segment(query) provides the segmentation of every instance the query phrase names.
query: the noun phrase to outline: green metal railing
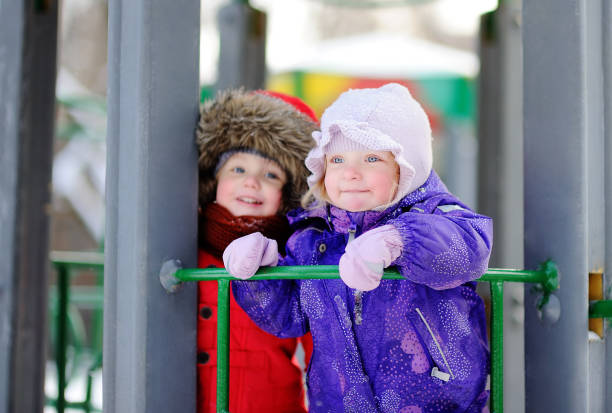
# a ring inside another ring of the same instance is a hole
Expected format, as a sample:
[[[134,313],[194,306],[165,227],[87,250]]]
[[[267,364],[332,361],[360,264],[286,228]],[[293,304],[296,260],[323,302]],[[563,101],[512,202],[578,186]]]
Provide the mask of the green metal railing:
[[[77,402],[69,402],[65,400],[64,393],[66,385],[66,360],[67,338],[70,317],[69,306],[70,302],[85,303],[101,307],[102,291],[76,292],[76,287],[70,287],[70,274],[72,269],[85,268],[103,269],[103,253],[93,253],[57,252],[51,254],[51,259],[57,271],[58,276],[57,289],[57,308],[55,324],[56,346],[55,351],[58,376],[58,395],[56,400],[51,400],[47,403],[56,406],[58,413],[63,413],[66,408],[78,409],[87,412],[96,411],[91,404],[91,374],[88,375],[87,391],[85,400]],[[556,265],[548,260],[535,271],[490,268],[478,281],[489,282],[491,290],[491,411],[495,413],[503,413],[503,282],[518,282],[535,284],[535,288],[542,294],[538,307],[544,306],[550,295],[559,285]],[[219,285],[218,316],[217,412],[227,412],[229,404],[229,283],[233,278],[223,269],[182,269],[178,261],[168,261],[162,268],[160,278],[167,291],[173,291],[183,282],[217,280]],[[280,279],[339,279],[337,266],[306,266],[304,267],[285,267],[261,268],[251,280]],[[612,318],[612,299],[590,302],[589,311],[589,318]],[[403,278],[395,271],[385,271],[384,279],[399,279]],[[90,368],[89,372],[101,366],[102,361],[100,353]]]
[[[491,411],[495,413],[503,413],[503,282],[516,282],[536,284],[536,288],[542,293],[542,298],[539,302],[540,307],[545,305],[550,294],[559,287],[557,267],[552,261],[546,261],[535,271],[490,268],[478,281],[490,282],[491,292]],[[173,292],[181,282],[218,280],[218,319],[217,376],[217,412],[228,412],[229,402],[229,345],[228,341],[229,325],[229,281],[236,278],[229,275],[225,269],[181,269],[178,261],[169,261],[161,268],[160,279],[165,288]],[[319,266],[269,267],[261,268],[251,280],[290,279],[339,279],[338,266],[321,265]],[[404,279],[397,271],[389,270],[384,272],[383,279]]]
[[[94,328],[93,349],[95,354],[93,360],[87,368],[87,377],[84,400],[78,401],[67,401],[65,395],[67,384],[67,353],[69,344],[68,333],[72,318],[69,309],[71,304],[80,303],[98,310],[95,315],[94,325],[102,326],[102,308],[103,302],[102,285],[102,272],[104,264],[104,255],[100,253],[74,252],[52,252],[50,257],[57,274],[57,290],[54,298],[51,302],[55,302],[57,307],[54,315],[55,357],[55,362],[57,369],[57,395],[55,399],[47,398],[46,404],[56,407],[57,413],[62,413],[68,408],[81,410],[87,413],[101,410],[92,407],[92,373],[102,365],[101,342],[101,328]],[[71,287],[71,273],[77,269],[91,269],[99,271],[97,286],[80,288]],[[78,345],[84,345],[80,341]]]
[[[598,301],[594,301],[589,304],[589,318],[612,318],[612,300],[602,300]]]

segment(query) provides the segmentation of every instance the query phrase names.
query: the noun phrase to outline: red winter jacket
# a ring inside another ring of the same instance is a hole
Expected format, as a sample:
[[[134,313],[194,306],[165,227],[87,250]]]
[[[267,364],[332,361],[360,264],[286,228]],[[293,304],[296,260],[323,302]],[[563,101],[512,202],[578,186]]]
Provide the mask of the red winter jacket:
[[[255,412],[276,413],[306,413],[301,371],[294,356],[298,338],[280,339],[261,330],[237,304],[232,294],[230,294],[230,377],[229,409],[231,413]],[[197,368],[198,386],[197,413],[214,413],[216,409],[216,376],[217,356],[216,352],[217,288],[217,281],[199,282],[199,307],[197,340],[198,360]],[[223,262],[203,250],[198,251],[198,264],[199,268],[223,267]],[[310,334],[301,338],[308,360],[312,350],[312,340]]]

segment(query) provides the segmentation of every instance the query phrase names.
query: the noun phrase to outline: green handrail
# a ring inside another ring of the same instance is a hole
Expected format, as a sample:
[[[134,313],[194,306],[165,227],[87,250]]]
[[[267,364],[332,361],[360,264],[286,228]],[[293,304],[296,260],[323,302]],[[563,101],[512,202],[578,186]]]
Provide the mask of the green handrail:
[[[491,332],[491,411],[495,413],[503,413],[503,282],[536,283],[544,296],[539,305],[544,305],[548,300],[548,296],[559,287],[558,273],[556,265],[551,260],[544,262],[536,271],[492,268],[476,281],[490,282],[492,307]],[[165,288],[173,291],[182,282],[219,280],[218,314],[217,375],[217,412],[228,412],[229,390],[227,373],[229,369],[228,355],[229,351],[228,333],[229,313],[229,281],[235,278],[228,274],[226,270],[221,268],[195,269],[181,269],[178,262],[172,261],[170,266],[166,266],[160,273],[160,278]],[[290,279],[339,279],[338,266],[330,265],[302,266],[268,267],[261,268],[250,280]],[[404,279],[396,270],[385,270],[382,279]]]
[[[589,304],[589,318],[612,318],[612,300],[602,300],[598,301],[594,301]]]
[[[535,283],[544,296],[539,304],[544,305],[551,292],[559,287],[556,264],[547,260],[536,271],[490,268],[478,281],[490,282],[492,306],[491,329],[491,412],[503,412],[503,282]],[[234,279],[223,268],[197,269],[180,269],[180,263],[175,261],[171,271],[160,276],[165,287],[173,290],[182,282],[219,280],[218,321],[218,361],[217,412],[228,412],[229,401],[229,281]],[[261,268],[251,280],[280,279],[339,279],[337,266],[303,266],[301,267],[283,267]],[[50,257],[57,268],[86,267],[103,269],[103,253],[54,252]],[[67,304],[69,300],[69,282],[58,282],[58,295],[60,301],[64,300],[66,311],[58,313],[58,331],[62,331],[64,348],[56,350],[58,361],[63,360],[63,367],[58,363],[58,371],[65,369],[65,339],[67,320]],[[591,302],[589,317],[611,317],[612,309],[611,301]],[[63,399],[63,386],[54,405],[59,406],[89,409],[91,405],[67,402]],[[396,271],[389,270],[384,273],[384,279],[400,279],[404,278]],[[62,277],[68,277],[68,271],[62,270]]]
[[[56,345],[55,352],[57,372],[57,398],[53,400],[47,400],[48,404],[53,405],[58,413],[62,413],[68,408],[75,408],[82,409],[88,412],[94,410],[91,405],[91,372],[100,362],[96,361],[88,371],[86,399],[82,401],[76,402],[67,402],[65,396],[65,391],[67,383],[66,371],[68,336],[68,323],[69,319],[68,310],[71,299],[70,279],[71,269],[76,268],[90,268],[102,270],[104,263],[104,257],[103,253],[73,252],[51,252],[50,258],[57,272],[57,302],[58,308],[56,316]],[[84,299],[100,300],[91,296]]]

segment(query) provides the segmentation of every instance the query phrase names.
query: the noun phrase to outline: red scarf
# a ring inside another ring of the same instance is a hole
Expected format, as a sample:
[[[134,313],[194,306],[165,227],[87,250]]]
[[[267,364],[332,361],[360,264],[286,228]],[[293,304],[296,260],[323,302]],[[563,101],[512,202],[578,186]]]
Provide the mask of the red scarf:
[[[279,252],[283,253],[286,242],[290,234],[290,228],[288,222],[284,216],[277,215],[264,217],[256,216],[242,216],[236,217],[228,210],[222,206],[216,203],[209,203],[201,213],[199,223],[199,241],[200,247],[206,250],[216,257],[221,258],[224,250],[230,242],[240,237],[256,232],[260,232],[265,236],[269,238],[275,239],[278,243]]]

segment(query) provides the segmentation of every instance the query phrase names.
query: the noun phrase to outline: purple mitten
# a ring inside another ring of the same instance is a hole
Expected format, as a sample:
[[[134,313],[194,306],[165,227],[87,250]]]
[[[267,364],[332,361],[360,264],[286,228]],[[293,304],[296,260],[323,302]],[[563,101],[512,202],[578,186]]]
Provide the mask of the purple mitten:
[[[233,276],[244,280],[250,278],[256,273],[260,266],[276,266],[278,262],[278,256],[277,243],[275,240],[266,238],[260,232],[256,232],[237,239],[231,242],[226,248],[223,253],[223,260],[226,270]]]
[[[397,229],[392,225],[385,225],[365,232],[348,244],[339,262],[339,268],[340,276],[347,286],[363,291],[368,291],[378,287],[383,274],[383,269],[389,266],[396,259],[400,256],[403,246],[401,237]]]

